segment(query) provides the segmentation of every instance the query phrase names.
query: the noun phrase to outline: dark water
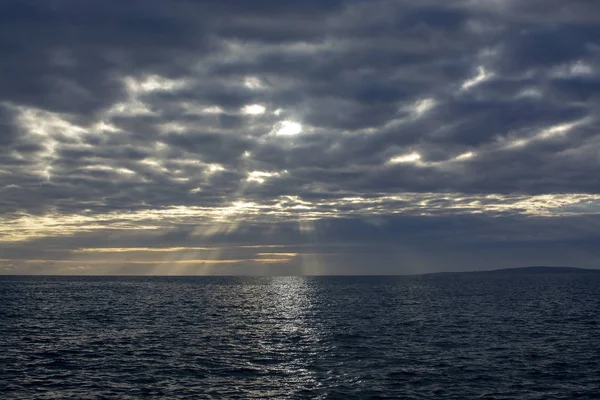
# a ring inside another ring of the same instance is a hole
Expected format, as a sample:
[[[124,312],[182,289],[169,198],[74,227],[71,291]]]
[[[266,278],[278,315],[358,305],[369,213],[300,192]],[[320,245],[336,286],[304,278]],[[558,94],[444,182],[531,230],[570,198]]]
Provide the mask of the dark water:
[[[529,275],[511,276],[198,278],[39,278],[0,277],[0,399],[107,398],[273,398],[366,399],[373,398],[432,399],[600,399],[600,277],[584,275]]]

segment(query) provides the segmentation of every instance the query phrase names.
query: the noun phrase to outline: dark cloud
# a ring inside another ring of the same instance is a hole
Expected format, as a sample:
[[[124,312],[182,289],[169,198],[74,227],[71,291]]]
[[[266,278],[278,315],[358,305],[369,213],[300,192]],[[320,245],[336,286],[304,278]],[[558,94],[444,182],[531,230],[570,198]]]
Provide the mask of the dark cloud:
[[[54,238],[61,243],[103,239],[99,231],[131,236],[128,245],[147,240],[147,246],[207,243],[218,245],[283,242],[287,246],[311,244],[304,263],[317,252],[315,233],[324,245],[339,246],[320,258],[335,273],[359,271],[379,242],[386,246],[379,271],[412,271],[407,265],[436,241],[443,257],[422,257],[422,268],[436,270],[436,261],[455,256],[448,269],[478,262],[550,229],[569,233],[538,240],[573,250],[579,242],[584,250],[574,260],[598,261],[598,254],[588,249],[597,221],[600,187],[595,175],[600,165],[598,132],[600,49],[600,6],[595,1],[446,1],[251,1],[131,1],[124,7],[102,2],[8,0],[0,8],[0,239],[28,247],[40,239],[45,249]],[[228,253],[248,259],[249,270],[306,272],[299,258],[267,266],[253,261],[253,253]],[[342,255],[347,243],[368,243],[354,259]],[[409,242],[412,256],[403,258],[393,248]],[[532,261],[535,246],[521,258]],[[146,233],[154,231],[162,234],[149,240]],[[478,248],[483,242],[503,245]],[[571,229],[576,219],[582,230]]]

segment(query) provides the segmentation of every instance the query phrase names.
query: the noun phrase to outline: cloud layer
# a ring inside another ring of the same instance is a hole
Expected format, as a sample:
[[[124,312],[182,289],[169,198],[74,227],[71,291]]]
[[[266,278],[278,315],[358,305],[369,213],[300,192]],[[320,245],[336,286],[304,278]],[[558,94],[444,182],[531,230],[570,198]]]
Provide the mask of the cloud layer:
[[[312,272],[307,266],[319,264],[319,273],[368,272],[376,263],[384,273],[414,271],[415,262],[384,255],[418,253],[438,242],[440,235],[454,236],[453,246],[464,246],[451,263],[446,256],[431,257],[424,269],[479,267],[488,256],[536,240],[570,249],[562,261],[597,266],[600,254],[586,244],[600,239],[597,228],[600,221],[600,137],[597,133],[600,83],[600,3],[582,0],[396,1],[157,1],[131,1],[126,8],[110,3],[69,1],[8,1],[0,4],[0,239],[6,254],[3,270],[31,272],[36,260],[46,260],[39,270],[51,273],[69,271],[46,263],[58,253],[65,266],[73,261],[80,248],[122,247],[102,239],[108,235],[132,238],[130,246],[147,248],[218,246],[220,255],[197,259],[199,266],[217,260],[240,264],[235,273]],[[315,246],[337,245],[328,254],[347,254],[342,248],[353,243],[388,246],[379,256],[357,261],[310,261],[307,254],[323,254]],[[288,255],[264,262],[265,247],[239,253],[236,246],[311,245],[310,249],[283,248]],[[104,252],[75,267],[102,274],[111,262]],[[530,253],[513,263],[537,262],[533,244]],[[144,265],[143,251],[128,261]],[[35,259],[25,255],[34,248],[44,250]],[[475,242],[480,250],[493,243],[495,251],[472,251]],[[180,273],[204,273],[208,271],[175,269]],[[325,229],[328,235],[315,237],[317,229]],[[162,273],[176,270],[164,265]]]

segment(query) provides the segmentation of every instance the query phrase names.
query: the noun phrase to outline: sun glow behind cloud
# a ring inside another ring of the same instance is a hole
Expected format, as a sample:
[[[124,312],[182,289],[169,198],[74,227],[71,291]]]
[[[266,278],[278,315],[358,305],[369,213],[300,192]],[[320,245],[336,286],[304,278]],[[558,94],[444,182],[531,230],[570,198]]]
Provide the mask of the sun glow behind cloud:
[[[405,243],[418,230],[424,231],[420,244],[436,247],[441,226],[452,225],[446,237],[494,243],[490,238],[507,237],[516,242],[552,232],[571,232],[570,240],[583,248],[594,239],[600,216],[597,176],[599,168],[597,62],[600,51],[593,43],[594,16],[600,15],[597,2],[578,2],[566,12],[557,2],[531,4],[517,1],[413,3],[380,1],[298,2],[279,7],[231,7],[203,2],[153,3],[141,13],[157,29],[170,32],[157,40],[147,24],[129,24],[140,12],[136,8],[96,7],[80,1],[74,9],[37,1],[25,12],[10,4],[2,14],[9,20],[16,10],[20,24],[0,24],[16,50],[0,60],[0,69],[11,77],[0,89],[0,252],[36,263],[59,249],[114,249],[60,253],[66,269],[93,271],[102,259],[112,262],[144,261],[139,271],[216,273],[241,264],[264,271],[256,259],[289,259],[301,272],[322,273],[333,262],[325,253],[282,248],[279,256],[264,249],[272,243],[349,243],[373,226],[375,231],[361,239]],[[585,263],[596,263],[598,251],[577,249],[564,254],[586,254]],[[256,254],[226,247],[228,243],[256,245]],[[100,17],[112,20],[110,32],[98,32]],[[539,220],[549,221],[553,229],[537,229]],[[78,257],[90,260],[88,267],[74,263]],[[491,258],[467,252],[473,261]],[[40,35],[39,15],[48,26]],[[400,233],[405,225],[412,227],[409,237]],[[190,260],[197,260],[198,269],[185,267]],[[68,19],[69,30],[55,25]],[[575,246],[566,241],[548,247]],[[150,266],[153,256],[162,264]],[[5,260],[0,269],[13,267]],[[71,31],[81,33],[74,42]],[[332,226],[344,227],[331,234]]]
[[[419,153],[415,152],[411,152],[411,153],[400,155],[390,158],[389,162],[393,164],[412,163],[416,163],[420,161],[421,160],[421,156]]]
[[[265,106],[258,104],[250,104],[252,105],[247,105],[242,108],[242,113],[250,115],[257,115],[264,114],[266,110]]]
[[[472,195],[447,193],[442,196],[435,193],[404,193],[396,195],[369,197],[356,196],[317,201],[294,200],[288,196],[280,196],[274,204],[238,200],[225,207],[209,207],[181,206],[129,212],[113,212],[91,215],[69,215],[55,212],[43,215],[23,215],[10,219],[4,218],[0,227],[0,237],[4,242],[29,240],[42,237],[72,235],[77,233],[107,230],[128,231],[152,231],[184,226],[209,227],[221,224],[229,226],[240,220],[250,223],[289,222],[308,222],[315,219],[328,218],[381,216],[390,215],[407,215],[498,214],[519,214],[546,217],[585,213],[600,214],[600,209],[590,208],[579,210],[573,206],[591,202],[600,202],[600,195],[584,194],[565,194],[528,196],[524,195]],[[345,214],[337,209],[352,205]]]
[[[257,171],[253,171],[248,174],[248,176],[246,180],[249,182],[255,182],[260,184],[265,183],[266,180],[272,177],[275,177],[280,176],[280,172],[273,172]]]
[[[301,124],[293,121],[282,121],[276,125],[274,131],[275,135],[280,136],[293,136],[301,133],[303,128]]]
[[[483,66],[479,66],[477,69],[478,72],[476,76],[463,82],[461,89],[463,90],[467,90],[489,79],[494,76],[494,74],[486,70]]]
[[[417,102],[414,106],[413,110],[416,115],[420,117],[421,116],[426,113],[433,108],[436,104],[436,100],[431,98],[427,98]]]
[[[456,157],[455,160],[460,161],[471,159],[476,156],[476,153],[470,151],[461,154]]]

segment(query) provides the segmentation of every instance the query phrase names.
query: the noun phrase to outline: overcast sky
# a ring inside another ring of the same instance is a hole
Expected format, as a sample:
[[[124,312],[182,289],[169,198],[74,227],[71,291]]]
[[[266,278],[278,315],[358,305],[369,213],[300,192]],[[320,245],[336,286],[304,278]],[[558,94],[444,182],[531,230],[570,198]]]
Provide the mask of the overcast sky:
[[[0,274],[398,274],[453,270],[471,270],[532,265],[567,265],[600,269],[600,2],[596,0],[296,0],[159,1],[3,0],[0,4]]]

